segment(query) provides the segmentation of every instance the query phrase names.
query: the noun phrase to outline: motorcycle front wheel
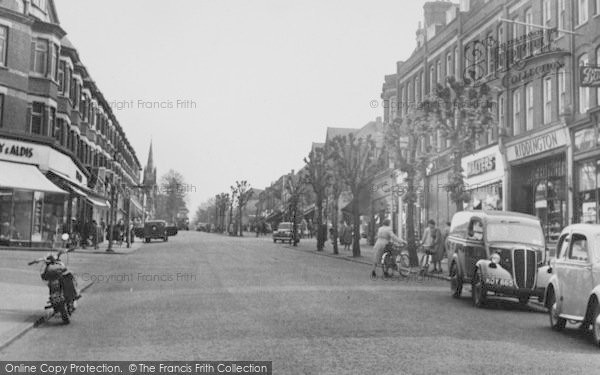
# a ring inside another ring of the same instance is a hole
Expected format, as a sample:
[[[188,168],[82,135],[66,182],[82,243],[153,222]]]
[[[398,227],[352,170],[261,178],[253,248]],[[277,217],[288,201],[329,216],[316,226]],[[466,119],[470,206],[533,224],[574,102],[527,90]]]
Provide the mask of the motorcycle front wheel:
[[[69,315],[70,315],[65,303],[60,303],[54,306],[54,312],[60,314],[62,320],[64,324],[68,324],[70,323],[70,319]]]

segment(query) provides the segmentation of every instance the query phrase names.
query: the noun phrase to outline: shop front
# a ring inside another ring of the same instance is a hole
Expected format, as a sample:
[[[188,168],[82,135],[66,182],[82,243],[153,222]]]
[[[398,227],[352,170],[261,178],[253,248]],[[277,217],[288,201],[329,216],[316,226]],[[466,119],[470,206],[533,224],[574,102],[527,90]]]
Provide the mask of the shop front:
[[[553,243],[557,241],[563,227],[568,224],[568,213],[567,209],[568,191],[566,152],[568,141],[567,130],[563,127],[554,127],[541,133],[507,145],[507,160],[510,165],[510,210],[537,216],[540,220],[548,243]]]
[[[72,180],[83,186],[87,181],[85,176],[69,157],[45,145],[0,137],[0,246],[23,247],[51,247],[61,233],[70,229],[70,218],[78,217],[81,205],[81,197],[73,194],[73,191],[60,184],[51,176],[54,172]],[[79,192],[84,193],[79,189],[75,188]]]
[[[423,194],[426,213],[424,217],[426,221],[433,219],[438,227],[442,227],[443,223],[450,221],[456,210],[456,206],[451,197],[451,193],[447,188],[449,181],[449,175],[451,171],[451,160],[448,154],[434,160],[428,169],[428,171]],[[423,222],[421,224],[425,225],[427,223]]]
[[[464,176],[465,190],[469,197],[469,201],[465,203],[465,209],[501,210],[505,207],[504,201],[503,186],[505,178],[505,167],[504,158],[497,144],[461,158],[461,164]]]
[[[574,177],[575,181],[574,210],[574,222],[579,223],[600,223],[600,207],[599,203],[600,199],[600,126],[596,118],[593,125],[589,125],[582,128],[575,129],[573,133],[574,145]]]

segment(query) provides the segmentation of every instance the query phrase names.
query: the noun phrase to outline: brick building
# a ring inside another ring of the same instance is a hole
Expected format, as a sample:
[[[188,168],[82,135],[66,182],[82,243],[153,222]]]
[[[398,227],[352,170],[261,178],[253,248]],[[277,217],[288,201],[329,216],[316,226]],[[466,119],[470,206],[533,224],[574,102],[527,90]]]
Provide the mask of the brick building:
[[[444,1],[427,2],[424,7],[424,19],[416,32],[416,47],[408,59],[397,63],[396,90],[392,89],[387,75],[383,88],[382,98],[399,104],[387,106],[384,117],[387,122],[403,117],[439,84],[444,84],[448,76],[486,83],[491,89],[494,97],[496,125],[478,139],[475,152],[465,156],[461,162],[470,200],[464,207],[490,209],[505,209],[537,215],[542,221],[548,240],[554,240],[562,227],[573,222],[599,222],[598,209],[600,174],[600,157],[598,115],[600,111],[600,72],[597,67],[600,62],[600,0],[499,0],[495,1],[471,0],[455,4]],[[448,221],[456,210],[445,189],[449,168],[448,142],[439,134],[433,134],[422,143],[432,146],[440,157],[432,161],[425,180],[421,201],[421,222],[431,218],[439,222]]]
[[[86,237],[92,220],[109,222],[108,214],[112,211],[117,219],[127,220],[141,210],[137,188],[140,178],[140,164],[120,125],[98,87],[89,74],[76,49],[69,41],[59,21],[53,0],[2,0],[0,4],[0,246],[46,247],[51,245],[57,234],[74,228]]]

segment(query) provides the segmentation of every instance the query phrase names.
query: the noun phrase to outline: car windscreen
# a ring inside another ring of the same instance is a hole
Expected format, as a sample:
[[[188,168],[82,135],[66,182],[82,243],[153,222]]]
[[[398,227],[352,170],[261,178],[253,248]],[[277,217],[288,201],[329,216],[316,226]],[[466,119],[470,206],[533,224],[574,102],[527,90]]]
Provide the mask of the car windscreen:
[[[278,230],[291,230],[292,228],[292,224],[290,223],[280,223],[278,227]]]
[[[500,241],[519,242],[541,246],[544,244],[544,236],[541,227],[535,225],[516,222],[504,222],[502,223],[489,223],[487,227],[487,240],[490,242]]]

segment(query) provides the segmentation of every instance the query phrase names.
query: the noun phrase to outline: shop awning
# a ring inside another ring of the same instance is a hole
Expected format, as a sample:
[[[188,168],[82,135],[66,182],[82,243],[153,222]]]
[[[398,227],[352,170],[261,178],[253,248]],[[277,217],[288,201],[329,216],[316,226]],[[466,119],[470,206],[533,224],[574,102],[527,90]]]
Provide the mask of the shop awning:
[[[87,195],[87,200],[95,206],[100,207],[110,207],[110,205],[108,201],[104,199],[88,196]]]
[[[15,163],[0,161],[0,187],[6,187],[16,189],[28,190],[62,194],[68,194],[67,192],[61,189],[49,180],[40,172],[36,166],[24,164]]]
[[[53,171],[49,171],[48,176],[50,179],[52,181],[63,189],[71,193],[84,198],[88,198],[89,193],[85,191],[87,189],[77,184],[66,176]]]

